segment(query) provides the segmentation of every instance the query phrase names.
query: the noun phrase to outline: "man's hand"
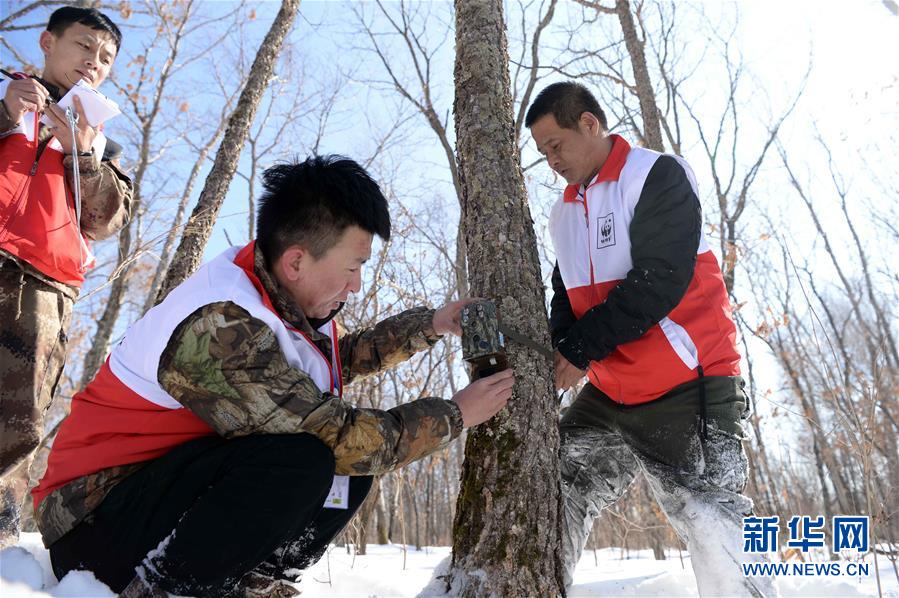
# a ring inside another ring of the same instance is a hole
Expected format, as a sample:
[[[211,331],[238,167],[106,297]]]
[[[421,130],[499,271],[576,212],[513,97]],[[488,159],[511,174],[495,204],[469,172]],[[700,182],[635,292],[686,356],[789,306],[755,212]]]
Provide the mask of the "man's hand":
[[[70,127],[65,114],[65,110],[54,104],[48,104],[45,113],[52,122],[53,133],[63,148],[66,154],[74,153]],[[77,152],[89,152],[98,133],[97,129],[89,125],[80,100],[76,95],[72,100],[78,116],[78,121],[76,125]]]
[[[433,319],[433,327],[436,334],[441,335],[451,333],[460,337],[462,333],[460,319],[461,310],[467,305],[477,300],[469,297],[461,300],[449,302],[435,312]]]
[[[18,124],[26,112],[42,112],[47,104],[49,93],[45,87],[32,78],[14,79],[9,82],[3,99],[10,116]]]
[[[464,389],[456,393],[452,400],[456,402],[462,414],[463,424],[465,428],[471,427],[487,421],[504,407],[511,396],[515,380],[512,370],[508,369],[473,382]]]
[[[557,349],[554,354],[555,385],[556,389],[567,390],[577,384],[585,375],[585,371],[578,368],[567,360]]]

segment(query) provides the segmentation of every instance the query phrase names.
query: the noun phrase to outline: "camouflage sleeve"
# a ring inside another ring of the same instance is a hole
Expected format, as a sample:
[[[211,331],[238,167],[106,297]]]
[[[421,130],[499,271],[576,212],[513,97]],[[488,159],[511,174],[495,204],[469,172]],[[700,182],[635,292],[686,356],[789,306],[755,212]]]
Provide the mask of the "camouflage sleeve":
[[[82,199],[81,228],[84,235],[93,240],[100,240],[110,237],[118,231],[128,222],[133,191],[133,185],[129,177],[122,172],[115,160],[101,160],[96,156],[78,156]],[[67,181],[71,187],[73,183],[73,155],[67,155],[64,159]]]
[[[416,353],[430,348],[442,337],[434,332],[433,325],[434,310],[423,307],[417,307],[383,320],[371,328],[356,330],[340,338],[339,343],[343,379],[347,384],[358,378],[390,368],[408,359]]]
[[[338,474],[367,475],[384,473],[443,448],[462,431],[461,413],[455,403],[436,398],[420,399],[388,410],[360,409],[329,393],[322,393],[307,374],[290,366],[281,351],[274,333],[267,325],[234,303],[222,302],[201,307],[177,327],[161,358],[158,373],[159,383],[170,395],[226,438],[264,433],[277,434],[306,432],[316,435],[333,450]]]

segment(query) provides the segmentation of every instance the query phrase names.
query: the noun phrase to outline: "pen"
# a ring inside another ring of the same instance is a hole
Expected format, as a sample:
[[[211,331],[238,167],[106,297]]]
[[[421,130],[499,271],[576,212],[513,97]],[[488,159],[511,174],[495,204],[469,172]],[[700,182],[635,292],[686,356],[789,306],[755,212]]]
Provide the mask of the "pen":
[[[48,92],[50,96],[49,101],[58,102],[60,98],[60,93],[58,87],[46,81],[40,77],[35,75],[29,75],[28,77],[33,79],[43,86]],[[18,79],[13,74],[3,69],[0,69],[0,74],[12,80]]]

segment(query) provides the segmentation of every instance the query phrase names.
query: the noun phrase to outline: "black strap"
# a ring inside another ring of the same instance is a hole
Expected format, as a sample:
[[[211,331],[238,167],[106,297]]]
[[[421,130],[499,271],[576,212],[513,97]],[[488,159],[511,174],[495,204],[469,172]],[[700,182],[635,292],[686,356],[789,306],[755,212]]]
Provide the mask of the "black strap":
[[[504,336],[525,346],[534,350],[551,361],[553,360],[553,351],[520,333],[517,332],[501,321],[498,321],[498,329]]]
[[[697,367],[699,379],[700,414],[700,430],[702,439],[707,441],[708,437],[707,409],[706,398],[706,390],[704,376],[704,372],[701,365]]]

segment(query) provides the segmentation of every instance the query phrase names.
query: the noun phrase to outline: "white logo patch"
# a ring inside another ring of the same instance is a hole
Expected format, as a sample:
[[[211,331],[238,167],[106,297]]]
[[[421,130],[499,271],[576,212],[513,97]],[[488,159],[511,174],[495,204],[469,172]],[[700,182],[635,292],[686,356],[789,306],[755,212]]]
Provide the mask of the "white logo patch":
[[[615,245],[614,212],[607,215],[597,218],[597,250]]]

